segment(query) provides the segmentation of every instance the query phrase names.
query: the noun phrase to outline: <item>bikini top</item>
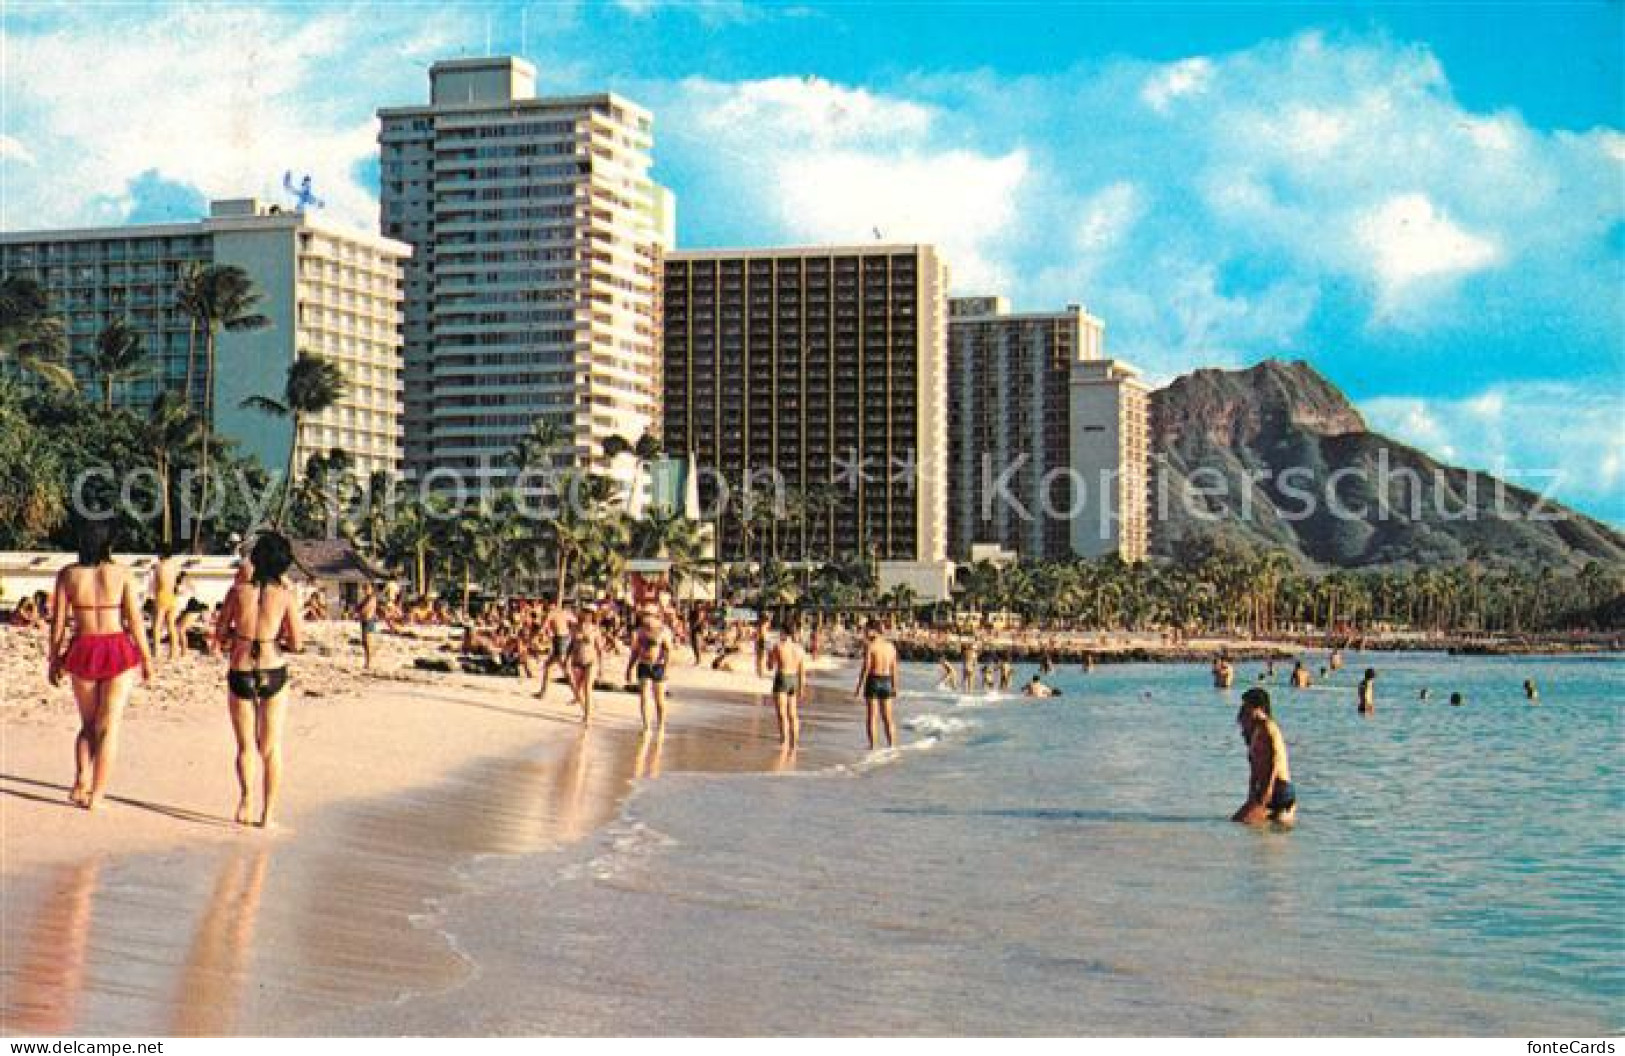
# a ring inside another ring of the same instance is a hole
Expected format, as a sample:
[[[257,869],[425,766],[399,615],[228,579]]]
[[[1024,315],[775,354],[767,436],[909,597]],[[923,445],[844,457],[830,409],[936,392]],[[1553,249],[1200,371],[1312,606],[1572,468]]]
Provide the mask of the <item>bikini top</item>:
[[[246,642],[251,643],[250,657],[256,661],[260,659],[263,645],[274,642],[276,638],[275,632],[270,638],[262,638],[245,635],[233,629],[231,636],[239,642]],[[263,619],[264,613],[262,604],[264,597],[264,590],[262,585],[256,584],[250,584],[260,591],[255,607],[256,614]]]

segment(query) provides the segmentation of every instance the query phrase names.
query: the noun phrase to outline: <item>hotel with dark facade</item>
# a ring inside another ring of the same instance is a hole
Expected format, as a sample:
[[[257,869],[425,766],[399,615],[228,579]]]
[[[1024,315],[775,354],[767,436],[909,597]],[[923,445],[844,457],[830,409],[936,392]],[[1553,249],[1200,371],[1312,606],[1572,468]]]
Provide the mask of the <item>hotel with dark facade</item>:
[[[946,269],[930,245],[873,245],[782,249],[679,251],[666,257],[664,290],[664,438],[668,449],[693,453],[702,473],[702,506],[713,509],[723,479],[736,498],[746,482],[765,483],[773,472],[794,493],[832,496],[833,514],[774,522],[766,528],[768,549],[783,558],[867,557],[878,561],[883,581],[908,582],[923,594],[936,594],[936,579],[946,577]],[[737,501],[720,517],[719,550],[724,559],[744,556]]]

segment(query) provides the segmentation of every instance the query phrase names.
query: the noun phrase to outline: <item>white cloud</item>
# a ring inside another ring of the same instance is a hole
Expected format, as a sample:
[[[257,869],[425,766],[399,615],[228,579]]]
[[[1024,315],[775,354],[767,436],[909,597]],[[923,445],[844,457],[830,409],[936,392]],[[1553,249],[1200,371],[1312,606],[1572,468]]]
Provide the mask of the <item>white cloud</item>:
[[[1167,114],[1175,100],[1205,92],[1213,80],[1215,69],[1213,61],[1205,57],[1195,57],[1165,65],[1146,79],[1141,89],[1141,97],[1154,111]]]
[[[1077,227],[1076,246],[1083,253],[1092,255],[1104,252],[1121,241],[1146,212],[1145,194],[1131,182],[1118,181],[1089,196],[1083,203],[1082,218]]]
[[[817,77],[780,77],[728,84],[695,77],[683,83],[683,111],[693,118],[700,132],[715,133],[725,139],[746,142],[759,136],[767,147],[779,140],[824,146],[888,142],[898,138],[913,139],[928,133],[932,119],[931,109],[916,102],[884,96],[864,89],[845,87]]]
[[[1032,165],[1023,148],[988,153],[944,142],[937,134],[941,113],[926,103],[813,78],[780,77],[734,83],[693,77],[673,85],[651,85],[651,104],[660,116],[661,155],[682,169],[689,185],[704,188],[704,201],[680,203],[683,231],[693,229],[688,219],[703,209],[714,226],[733,232],[726,219],[743,216],[750,244],[873,241],[876,229],[887,242],[933,242],[949,259],[955,289],[1007,288],[1016,281],[1005,249],[1019,218],[1019,207]]]
[[[1370,256],[1374,277],[1380,288],[1383,305],[1391,309],[1400,306],[1416,282],[1461,276],[1495,264],[1502,258],[1501,248],[1493,238],[1476,235],[1458,226],[1423,194],[1411,193],[1391,197],[1356,220],[1355,240]]]
[[[1027,156],[1020,151],[994,158],[963,151],[876,156],[853,152],[789,154],[777,162],[779,225],[796,241],[868,242],[877,229],[886,242],[932,242],[946,252],[955,289],[1005,289],[1014,278],[999,265],[998,239],[1014,220],[1019,187],[1029,171]]]
[[[32,166],[36,164],[36,158],[21,141],[12,136],[0,134],[0,161],[13,161]]]
[[[613,0],[613,5],[634,17],[643,18],[668,11],[687,13],[696,15],[703,21],[712,23],[749,21],[762,13],[742,0]]]
[[[360,182],[356,167],[376,154],[374,106],[392,102],[409,103],[425,95],[424,70],[408,59],[444,48],[443,21],[424,24],[421,13],[200,5],[159,10],[73,9],[48,27],[6,34],[9,133],[25,137],[38,155],[72,160],[34,178],[10,182],[3,220],[7,227],[118,221],[132,209],[131,184],[143,172],[214,198],[251,195],[280,199],[283,171],[308,172],[333,217],[370,227],[377,225],[375,189]]]
[[[1359,407],[1373,429],[1393,436],[1444,460],[1495,473],[1537,491],[1555,482],[1556,492],[1618,521],[1625,516],[1625,411],[1625,391],[1568,383],[1519,381],[1501,384],[1472,395],[1450,398],[1422,396],[1387,396],[1363,400]]]

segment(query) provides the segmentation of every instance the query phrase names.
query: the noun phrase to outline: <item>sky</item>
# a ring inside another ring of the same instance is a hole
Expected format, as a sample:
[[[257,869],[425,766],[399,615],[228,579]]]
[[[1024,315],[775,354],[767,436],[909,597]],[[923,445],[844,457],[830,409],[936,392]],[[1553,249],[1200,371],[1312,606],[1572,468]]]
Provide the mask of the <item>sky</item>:
[[[0,6],[0,227],[11,229],[195,218],[209,196],[279,196],[283,172],[310,173],[330,215],[376,226],[376,108],[426,101],[428,63],[456,55],[522,54],[536,64],[542,94],[615,90],[654,111],[656,176],[677,194],[679,244],[686,247],[848,241],[933,241],[946,252],[955,294],[1002,293],[1026,311],[1082,303],[1107,322],[1107,350],[1161,383],[1197,367],[1237,367],[1273,357],[1307,360],[1351,396],[1372,427],[1452,461],[1545,489],[1586,512],[1625,525],[1625,3],[756,3],[659,0],[443,4],[8,3]]]

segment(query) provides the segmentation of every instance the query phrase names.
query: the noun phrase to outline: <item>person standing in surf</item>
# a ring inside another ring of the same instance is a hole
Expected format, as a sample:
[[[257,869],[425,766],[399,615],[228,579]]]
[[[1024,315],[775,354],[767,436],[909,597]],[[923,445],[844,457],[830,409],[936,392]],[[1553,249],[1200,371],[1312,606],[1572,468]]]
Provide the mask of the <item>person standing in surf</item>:
[[[1248,798],[1231,819],[1242,824],[1259,824],[1270,820],[1283,825],[1292,825],[1296,818],[1296,801],[1284,739],[1279,727],[1273,720],[1269,692],[1256,686],[1244,692],[1237,718],[1243,739],[1248,744],[1249,772]]]
[[[800,726],[799,715],[799,703],[804,692],[806,655],[798,640],[799,628],[792,622],[786,626],[782,635],[767,655],[767,669],[773,673],[772,691],[779,731],[780,743],[792,751],[799,747]]]
[[[893,702],[897,694],[898,658],[895,646],[885,638],[878,621],[869,621],[865,633],[866,643],[863,662],[854,696],[866,702],[866,732],[870,751],[876,748],[876,721],[883,725],[888,748],[895,747],[896,735]]]

